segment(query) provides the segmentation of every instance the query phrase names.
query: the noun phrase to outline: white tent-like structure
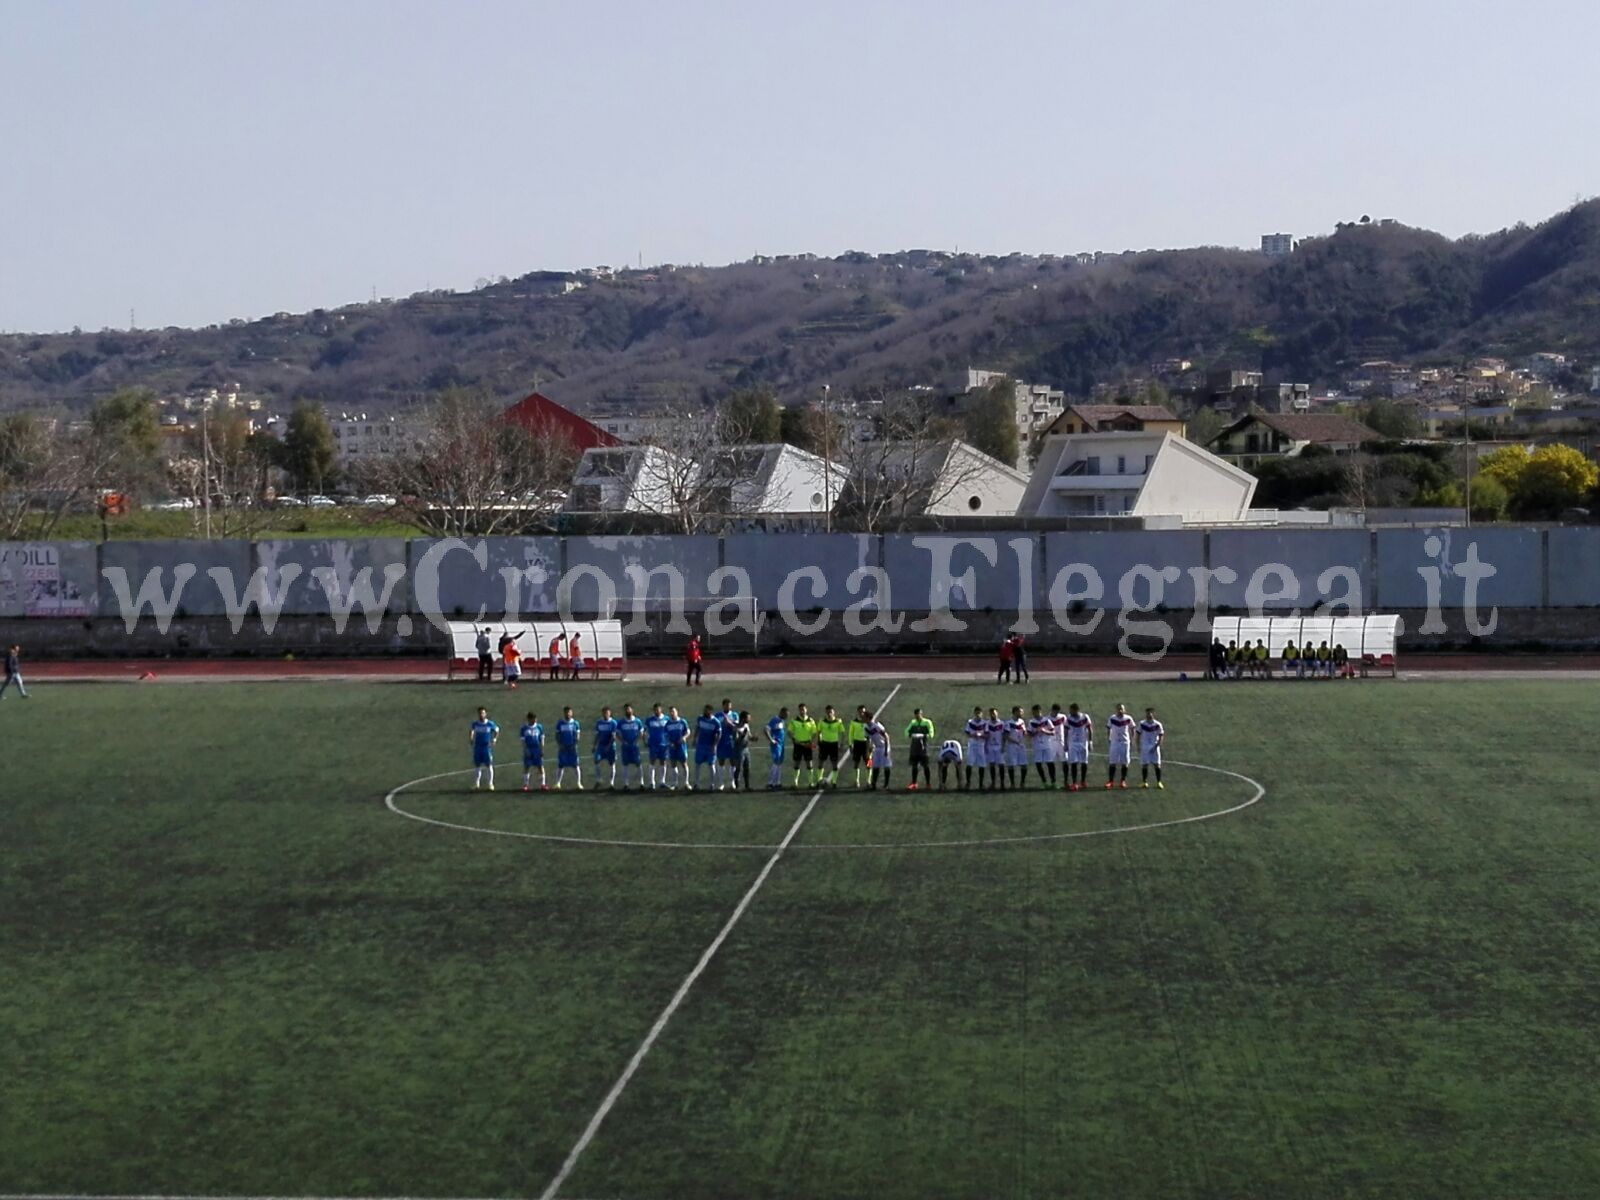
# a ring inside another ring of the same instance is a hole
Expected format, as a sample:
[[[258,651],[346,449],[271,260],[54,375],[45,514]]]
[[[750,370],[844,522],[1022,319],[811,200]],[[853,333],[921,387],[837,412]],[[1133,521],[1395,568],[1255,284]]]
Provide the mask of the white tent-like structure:
[[[1272,660],[1280,660],[1286,644],[1292,642],[1298,647],[1317,646],[1325,641],[1330,646],[1343,645],[1351,662],[1365,675],[1375,668],[1388,670],[1391,676],[1397,675],[1397,641],[1400,619],[1397,615],[1375,614],[1359,617],[1215,617],[1212,623],[1212,637],[1225,645],[1231,642],[1252,645],[1264,641]]]

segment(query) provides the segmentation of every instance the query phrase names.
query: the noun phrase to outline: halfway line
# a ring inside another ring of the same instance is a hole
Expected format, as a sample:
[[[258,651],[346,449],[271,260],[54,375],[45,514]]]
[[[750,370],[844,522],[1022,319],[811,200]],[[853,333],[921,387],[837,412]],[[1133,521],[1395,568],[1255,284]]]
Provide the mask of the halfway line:
[[[682,1002],[743,915],[785,851],[790,845],[819,802],[824,790],[819,786],[715,937],[677,989],[593,1115],[556,1175],[541,1195],[539,1200],[553,1200],[596,1135],[600,1127]],[[897,683],[876,711],[882,714],[902,687]],[[851,752],[847,748],[839,767],[849,760]]]

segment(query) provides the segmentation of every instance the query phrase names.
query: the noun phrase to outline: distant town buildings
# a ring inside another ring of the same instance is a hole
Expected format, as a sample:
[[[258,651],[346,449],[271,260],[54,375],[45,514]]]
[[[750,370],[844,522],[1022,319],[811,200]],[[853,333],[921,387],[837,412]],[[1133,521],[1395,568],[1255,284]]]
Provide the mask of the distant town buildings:
[[[1292,234],[1286,233],[1261,234],[1260,243],[1261,254],[1270,257],[1286,257],[1292,255],[1294,248],[1294,238]]]
[[[1209,444],[1209,449],[1229,462],[1247,469],[1255,468],[1268,459],[1300,455],[1309,445],[1335,453],[1347,453],[1382,440],[1382,436],[1364,424],[1336,414],[1280,414],[1257,412],[1245,416],[1216,435]]]
[[[1030,480],[1017,511],[1020,516],[1061,517],[1120,516],[1133,517],[1177,517],[1188,523],[1240,521],[1248,511],[1257,485],[1253,476],[1172,432],[1131,431],[1049,436],[1044,440]]]

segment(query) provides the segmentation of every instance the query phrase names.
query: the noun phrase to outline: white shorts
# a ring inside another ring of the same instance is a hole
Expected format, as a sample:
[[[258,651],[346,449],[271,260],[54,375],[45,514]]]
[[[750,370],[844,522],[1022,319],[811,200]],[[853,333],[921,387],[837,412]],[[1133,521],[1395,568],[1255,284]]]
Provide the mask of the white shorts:
[[[1067,746],[1067,762],[1074,764],[1083,764],[1088,762],[1088,743],[1074,743]]]
[[[513,664],[506,664],[503,669],[504,679],[507,681],[514,681],[520,678],[521,672],[520,666]]]
[[[1026,745],[1014,743],[1006,745],[1004,753],[1004,764],[1008,767],[1026,767],[1028,763],[1028,754]]]
[[[1032,755],[1034,763],[1052,763],[1056,761],[1054,753],[1054,743],[1046,739],[1040,739],[1035,741]]]
[[[966,746],[966,761],[968,766],[983,767],[987,765],[987,758],[985,744],[982,740],[968,739]]]
[[[571,660],[569,664],[570,669],[574,671],[580,671],[586,668],[586,662],[580,657]]]
[[[1159,746],[1155,747],[1141,749],[1141,764],[1146,765],[1153,765],[1157,766],[1161,765],[1161,751]]]
[[[1108,757],[1108,765],[1119,766],[1129,765],[1131,758],[1131,747],[1129,743],[1119,743],[1113,742],[1109,748]]]

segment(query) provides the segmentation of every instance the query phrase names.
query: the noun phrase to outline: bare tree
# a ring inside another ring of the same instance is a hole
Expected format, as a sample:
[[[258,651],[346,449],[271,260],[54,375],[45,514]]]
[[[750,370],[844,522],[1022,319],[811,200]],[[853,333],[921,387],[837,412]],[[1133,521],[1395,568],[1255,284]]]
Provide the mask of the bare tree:
[[[194,502],[194,523],[198,532],[209,505],[211,537],[250,538],[281,524],[283,512],[268,505],[265,495],[273,474],[276,443],[268,434],[251,431],[249,419],[237,413],[211,417],[203,428],[186,432],[182,452],[166,465],[167,480],[174,492]]]
[[[505,418],[499,401],[479,392],[454,390],[413,412],[399,447],[371,469],[372,481],[397,497],[397,510],[432,536],[485,536],[548,525],[560,506],[560,496],[571,479],[579,454],[566,433],[557,426],[531,428]]]
[[[21,412],[0,420],[0,538],[11,540],[25,535],[48,539],[66,512],[86,494],[85,467],[76,440],[58,432],[55,421]]]
[[[760,468],[762,455],[750,440],[752,433],[766,431],[757,414],[744,414],[736,408],[723,409],[687,404],[670,408],[656,427],[649,443],[637,452],[641,455],[634,481],[634,493],[641,506],[665,516],[675,532],[686,534],[716,532],[760,508],[760,488],[752,486],[754,473]]]
[[[1364,511],[1373,503],[1375,486],[1377,481],[1375,465],[1370,455],[1358,452],[1349,454],[1344,463],[1345,488],[1343,497],[1348,507]]]
[[[840,457],[840,471],[845,482],[834,527],[873,532],[941,507],[993,469],[993,462],[959,440],[957,423],[942,413],[937,403],[917,394],[885,398],[871,437],[847,441]]]

